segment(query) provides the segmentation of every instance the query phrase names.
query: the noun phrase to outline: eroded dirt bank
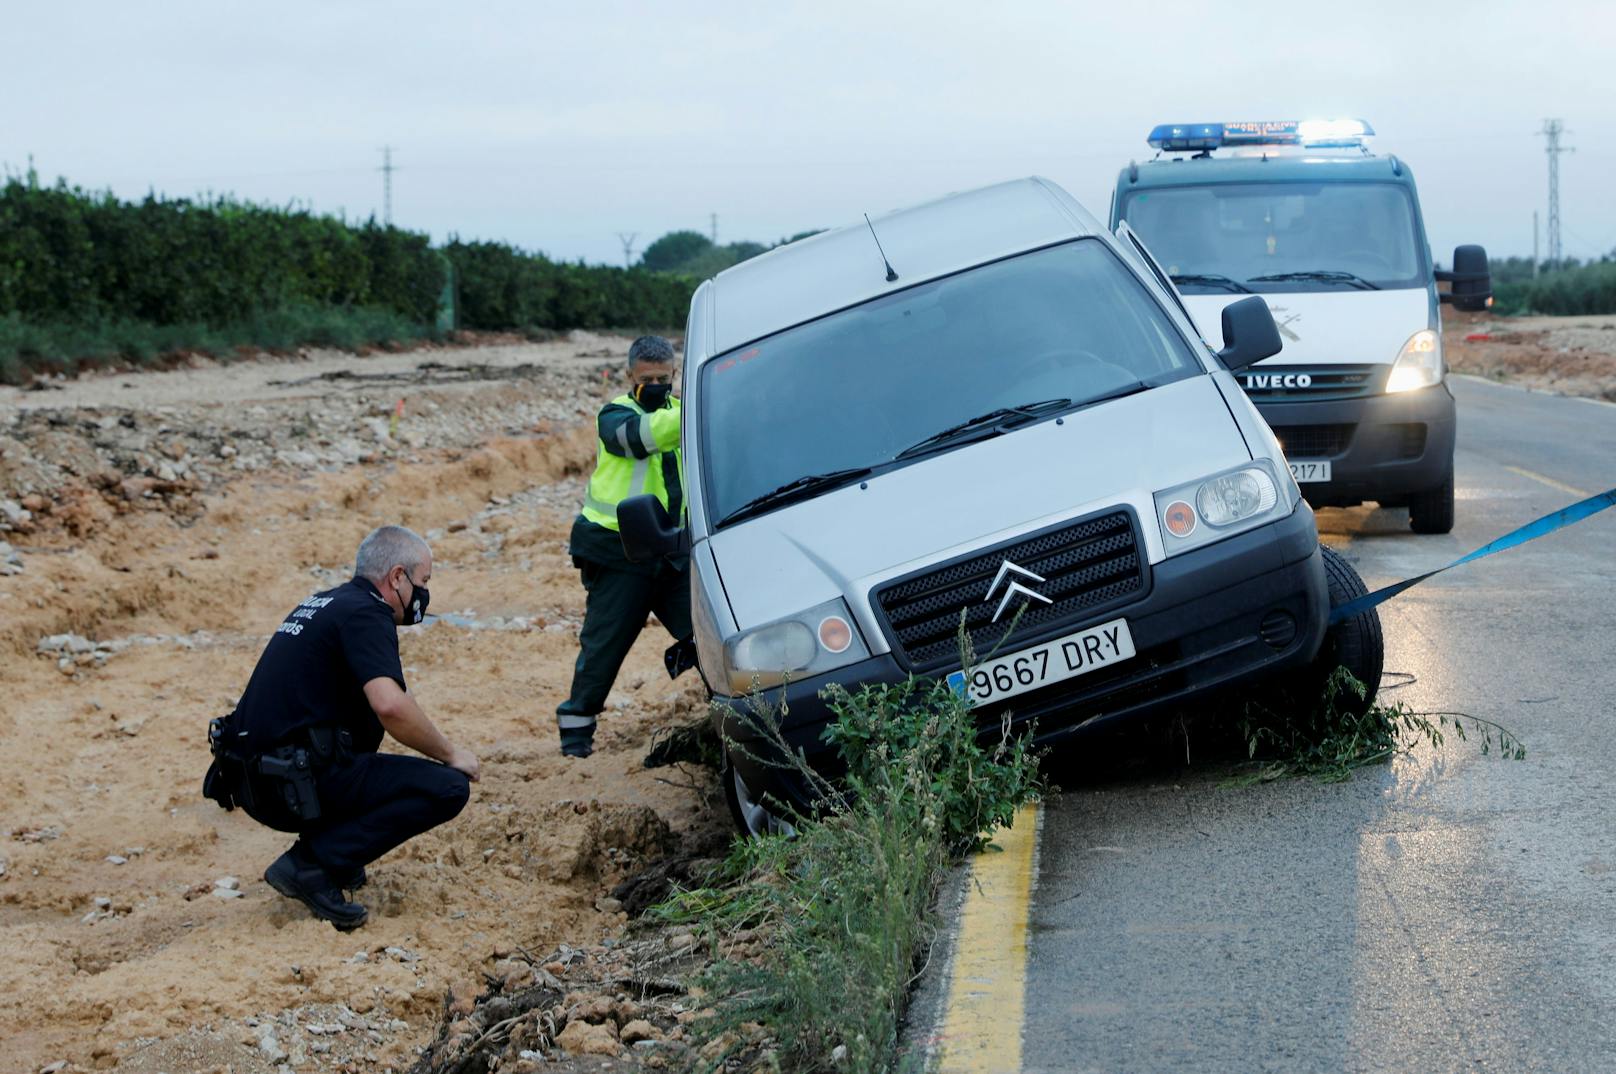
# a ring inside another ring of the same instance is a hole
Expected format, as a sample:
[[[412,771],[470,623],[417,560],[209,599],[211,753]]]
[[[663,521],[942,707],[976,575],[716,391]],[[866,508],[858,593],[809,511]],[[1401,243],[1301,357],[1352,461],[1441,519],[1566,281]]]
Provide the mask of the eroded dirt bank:
[[[591,759],[579,764],[558,755],[552,712],[569,679],[584,596],[563,547],[593,453],[588,418],[613,391],[627,341],[581,336],[564,343],[356,358],[340,355],[85,380],[54,390],[0,394],[0,539],[12,547],[0,560],[0,732],[9,762],[0,773],[0,1026],[7,1070],[114,1067],[140,1071],[404,1069],[435,1031],[446,990],[475,995],[511,953],[600,944],[624,921],[606,895],[615,883],[713,823],[712,802],[674,775],[640,766],[655,732],[700,711],[699,682],[668,680],[659,660],[666,635],[651,629],[629,659]],[[436,554],[432,609],[444,619],[400,632],[411,687],[447,732],[481,754],[485,775],[459,819],[381,860],[361,896],[373,915],[362,931],[341,935],[268,889],[260,874],[288,840],[200,798],[206,720],[231,706],[271,629],[298,599],[349,576],[354,546],[370,527],[398,520],[429,536]]]

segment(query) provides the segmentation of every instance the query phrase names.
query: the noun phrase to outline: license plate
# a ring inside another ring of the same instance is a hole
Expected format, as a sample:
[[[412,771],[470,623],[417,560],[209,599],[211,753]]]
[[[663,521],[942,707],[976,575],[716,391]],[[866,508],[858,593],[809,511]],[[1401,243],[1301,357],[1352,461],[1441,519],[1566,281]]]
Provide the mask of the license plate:
[[[1090,672],[1135,656],[1135,650],[1126,620],[1120,618],[1012,654],[987,661],[967,673],[961,669],[949,675],[946,680],[954,690],[978,705],[992,703]]]
[[[1289,461],[1290,470],[1295,481],[1299,483],[1318,482],[1327,482],[1331,480],[1331,462],[1327,460],[1318,461]]]

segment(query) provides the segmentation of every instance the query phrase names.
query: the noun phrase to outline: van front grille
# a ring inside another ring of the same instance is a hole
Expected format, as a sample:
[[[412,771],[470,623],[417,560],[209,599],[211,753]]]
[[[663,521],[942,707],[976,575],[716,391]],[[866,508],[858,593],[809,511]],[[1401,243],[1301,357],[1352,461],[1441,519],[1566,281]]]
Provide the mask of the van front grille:
[[[1287,459],[1296,460],[1327,458],[1342,454],[1347,450],[1355,430],[1355,424],[1273,426],[1273,431]]]
[[[1250,398],[1259,402],[1322,401],[1356,398],[1382,391],[1382,378],[1389,367],[1372,364],[1348,365],[1320,365],[1293,367],[1254,366],[1236,374],[1240,384]]]
[[[1097,613],[1140,597],[1147,587],[1147,568],[1141,555],[1135,519],[1130,511],[1118,510],[1055,528],[888,583],[874,593],[874,605],[883,619],[897,659],[914,671],[929,671],[959,663],[958,635],[962,611],[973,651],[980,658],[996,650],[1014,620],[1016,631],[1005,652],[1059,635],[1063,626],[1094,618]],[[1051,601],[1047,604],[1027,597],[1013,597],[995,623],[994,618],[1009,584],[1017,581]],[[1007,562],[1043,581],[1003,568]],[[1025,610],[1016,622],[1016,610],[1025,603]]]

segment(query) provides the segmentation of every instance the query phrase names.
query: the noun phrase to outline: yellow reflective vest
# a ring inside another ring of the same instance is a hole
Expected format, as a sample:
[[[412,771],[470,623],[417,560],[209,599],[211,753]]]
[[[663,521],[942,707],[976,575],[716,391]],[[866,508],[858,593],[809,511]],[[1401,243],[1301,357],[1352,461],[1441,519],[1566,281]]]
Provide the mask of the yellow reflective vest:
[[[671,399],[669,405],[652,413],[645,410],[627,393],[611,401],[601,411],[597,420],[597,463],[586,492],[582,513],[587,520],[613,531],[618,531],[617,504],[628,497],[651,493],[680,525],[686,517],[682,455],[679,449],[681,408],[678,398]]]

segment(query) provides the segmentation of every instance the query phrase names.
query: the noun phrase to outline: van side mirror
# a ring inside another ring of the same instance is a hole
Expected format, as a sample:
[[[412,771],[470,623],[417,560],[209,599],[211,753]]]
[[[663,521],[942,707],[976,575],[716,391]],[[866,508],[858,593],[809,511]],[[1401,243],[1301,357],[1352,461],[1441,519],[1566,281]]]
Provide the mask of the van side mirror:
[[[1231,371],[1241,369],[1279,353],[1282,348],[1281,338],[1266,301],[1261,296],[1251,296],[1231,303],[1222,309],[1221,326],[1225,347],[1216,354],[1225,367]]]
[[[635,563],[651,562],[665,556],[682,554],[688,550],[688,534],[686,529],[677,525],[654,495],[645,494],[624,499],[616,506],[620,537],[626,558]]]
[[[1482,245],[1460,245],[1454,250],[1452,271],[1436,271],[1435,280],[1451,283],[1450,292],[1440,294],[1440,301],[1451,303],[1457,309],[1463,311],[1481,311],[1490,307],[1492,296],[1488,257]]]

